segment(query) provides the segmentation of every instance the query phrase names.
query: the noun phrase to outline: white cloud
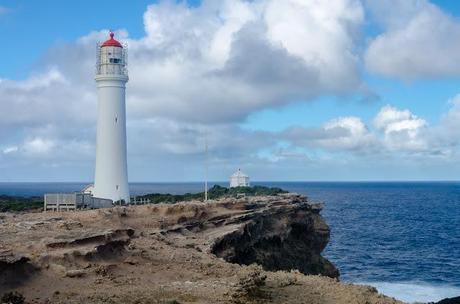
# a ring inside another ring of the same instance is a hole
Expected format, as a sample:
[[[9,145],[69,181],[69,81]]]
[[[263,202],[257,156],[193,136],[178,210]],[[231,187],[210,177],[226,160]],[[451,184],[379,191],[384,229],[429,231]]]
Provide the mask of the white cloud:
[[[371,41],[365,55],[365,62],[368,69],[372,72],[386,76],[404,79],[431,78],[455,76],[460,76],[460,40],[454,38],[460,36],[460,22],[454,18],[426,0],[391,0],[387,1],[368,1],[368,5],[377,17],[384,25],[386,30]]]
[[[144,18],[146,37],[138,41],[131,41],[130,58],[132,114],[137,117],[158,116],[195,122],[207,122],[218,123],[242,120],[250,113],[264,108],[284,105],[296,99],[308,99],[323,94],[338,94],[357,91],[361,84],[357,66],[358,62],[355,47],[355,31],[363,21],[362,8],[359,1],[337,0],[333,4],[322,1],[311,2],[288,0],[290,1],[205,1],[197,8],[191,8],[183,4],[176,5],[170,2],[163,2],[149,6]],[[274,11],[286,11],[285,16],[277,17]],[[295,18],[286,16],[294,14]]]
[[[384,133],[384,141],[388,149],[395,150],[409,150],[416,151],[425,150],[429,147],[424,134],[427,125],[426,121],[414,115],[408,110],[400,110],[394,107],[388,105],[383,107],[374,119],[374,124],[376,128]]]
[[[260,148],[266,147],[275,144],[275,140],[268,132],[244,130],[234,125],[217,125],[210,127],[202,124],[184,123],[163,119],[156,119],[154,120],[144,120],[129,124],[128,135],[132,144],[131,147],[138,147],[135,149],[128,149],[130,154],[142,157],[156,155],[166,155],[197,157],[202,157],[205,149],[205,139],[207,138],[209,153],[217,160],[223,160],[244,158],[257,153]]]
[[[269,1],[264,18],[267,26],[267,35],[272,44],[282,46],[290,54],[300,57],[308,66],[312,66],[319,74],[319,82],[325,87],[332,90],[342,90],[344,85],[349,89],[355,87],[358,82],[356,69],[358,62],[355,43],[355,35],[364,20],[364,13],[360,1],[345,1],[340,0],[326,1],[308,1],[290,0],[288,1]]]
[[[349,158],[355,156],[360,157],[364,155],[378,159],[390,156],[394,157],[423,155],[429,157],[441,157],[452,156],[453,151],[459,148],[460,140],[456,139],[460,134],[450,130],[458,130],[460,126],[460,103],[456,99],[452,107],[440,124],[431,128],[424,119],[418,117],[408,110],[402,110],[389,105],[382,107],[376,115],[370,127],[358,117],[343,117],[332,120],[317,128],[292,127],[280,133],[280,139],[287,142],[294,147],[303,147],[311,149],[319,149],[327,153],[342,152],[347,152]]]
[[[33,75],[26,79],[21,81],[3,80],[0,84],[0,126],[14,128],[18,126],[45,126],[49,124],[58,124],[66,126],[80,122],[88,121],[89,116],[93,122],[95,117],[92,105],[95,105],[95,92],[87,91],[79,83],[72,83],[66,79],[62,73],[56,68],[51,68],[42,73]]]
[[[446,115],[442,117],[442,119],[441,124],[446,128],[453,132],[459,132],[458,134],[460,135],[460,128],[459,130],[458,126],[460,123],[460,94],[453,97],[453,98],[448,101],[450,108]]]
[[[37,154],[47,153],[50,152],[53,147],[55,147],[55,143],[52,141],[47,139],[39,138],[33,138],[31,139],[26,141],[24,144],[23,148],[26,153]]]
[[[303,146],[311,148],[319,148],[328,151],[353,151],[361,153],[370,152],[377,148],[378,142],[361,119],[357,117],[341,117],[325,123],[321,128],[310,128],[294,127],[282,132],[282,138],[289,141],[296,146]]]
[[[319,142],[324,148],[336,148],[350,150],[361,150],[368,149],[369,146],[376,143],[372,135],[369,131],[367,127],[362,121],[362,120],[356,117],[340,117],[342,118],[335,119],[325,124],[323,128],[327,133],[333,132],[342,133],[341,135],[334,138],[321,140]]]
[[[10,147],[6,147],[2,150],[3,154],[9,154],[13,153],[18,152],[19,148],[16,146],[8,146]]]
[[[432,140],[443,154],[452,154],[456,149],[460,143],[460,95],[457,95],[447,102],[450,107],[449,111],[442,116],[439,125],[433,128],[432,135]]]

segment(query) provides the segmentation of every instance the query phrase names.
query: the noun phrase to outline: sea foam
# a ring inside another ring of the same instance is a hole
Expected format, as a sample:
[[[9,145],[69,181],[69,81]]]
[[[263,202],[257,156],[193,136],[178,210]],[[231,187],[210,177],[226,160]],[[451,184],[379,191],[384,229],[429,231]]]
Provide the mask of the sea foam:
[[[460,287],[445,285],[437,285],[425,283],[415,282],[360,282],[356,284],[373,286],[381,293],[388,296],[393,297],[399,300],[410,303],[419,303],[436,302],[446,298],[456,297],[460,296]]]

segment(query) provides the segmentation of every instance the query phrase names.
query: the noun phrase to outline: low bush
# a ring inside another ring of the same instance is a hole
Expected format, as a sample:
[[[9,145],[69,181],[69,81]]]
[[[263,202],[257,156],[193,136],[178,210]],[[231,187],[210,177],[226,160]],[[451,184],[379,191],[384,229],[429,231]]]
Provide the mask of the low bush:
[[[39,197],[18,197],[12,196],[0,195],[0,212],[16,212],[30,210],[44,207],[43,206],[43,198]]]
[[[242,187],[228,188],[217,185],[208,190],[208,199],[217,199],[225,197],[236,197],[240,195],[256,196],[257,195],[277,195],[282,193],[286,193],[288,192],[280,188],[274,187],[273,188],[261,186],[247,187]],[[204,191],[199,193],[188,193],[180,195],[166,194],[157,193],[145,195],[137,198],[144,199],[149,199],[151,203],[155,204],[160,203],[174,203],[183,201],[200,200],[204,200]]]

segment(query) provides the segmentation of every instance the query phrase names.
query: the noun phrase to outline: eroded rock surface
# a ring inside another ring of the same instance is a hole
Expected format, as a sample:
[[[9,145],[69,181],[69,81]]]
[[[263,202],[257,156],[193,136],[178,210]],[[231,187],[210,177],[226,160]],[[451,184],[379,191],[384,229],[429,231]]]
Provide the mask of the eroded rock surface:
[[[330,230],[328,226],[319,214],[322,207],[318,204],[310,205],[305,197],[290,194],[281,196],[277,199],[267,198],[260,198],[245,206],[250,212],[240,215],[234,216],[223,224],[229,224],[233,222],[238,225],[233,232],[228,233],[215,241],[212,247],[212,252],[230,262],[247,265],[255,263],[262,265],[265,269],[274,271],[279,270],[291,270],[296,269],[305,274],[323,275],[335,278],[340,275],[334,265],[320,255],[323,250],[329,242]]]
[[[375,289],[364,286],[345,285],[337,281],[338,272],[334,266],[320,255],[329,240],[329,228],[319,214],[321,206],[308,203],[306,198],[293,194],[268,197],[254,197],[235,199],[223,199],[209,203],[189,202],[170,205],[150,205],[65,213],[5,214],[0,225],[0,294],[15,290],[24,295],[28,303],[169,303],[235,303],[239,302],[250,303],[400,303],[376,293]],[[242,291],[250,290],[240,282],[261,288],[261,292],[248,293],[243,300],[239,298]],[[251,285],[253,278],[263,278],[263,287],[259,283]],[[259,269],[254,273],[252,263],[262,265],[265,270]],[[329,277],[312,276],[304,274],[321,274]],[[285,270],[281,272],[266,271]]]

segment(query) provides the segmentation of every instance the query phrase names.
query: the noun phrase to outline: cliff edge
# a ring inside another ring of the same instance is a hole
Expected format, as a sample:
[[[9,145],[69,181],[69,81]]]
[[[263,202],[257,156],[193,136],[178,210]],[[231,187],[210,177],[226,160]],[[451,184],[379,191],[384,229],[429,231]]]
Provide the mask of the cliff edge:
[[[293,194],[282,194],[276,197],[256,197],[247,202],[242,201],[239,205],[233,206],[242,213],[235,214],[222,224],[233,226],[233,231],[228,231],[222,236],[213,241],[211,252],[231,263],[250,265],[254,263],[261,265],[267,270],[271,271],[296,269],[305,274],[322,275],[334,278],[338,277],[339,273],[335,266],[326,259],[322,257],[321,253],[328,243],[330,238],[330,229],[324,220],[319,214],[322,208],[320,204],[309,204],[304,196]]]
[[[306,198],[295,194],[281,194],[274,196],[260,196],[236,198],[225,198],[205,203],[197,201],[171,204],[148,205],[63,213],[0,214],[0,296],[14,297],[13,291],[24,295],[26,303],[313,303],[401,303],[377,293],[373,287],[344,284],[337,281],[338,270],[320,254],[329,241],[329,228],[320,215],[321,206],[309,203]]]

